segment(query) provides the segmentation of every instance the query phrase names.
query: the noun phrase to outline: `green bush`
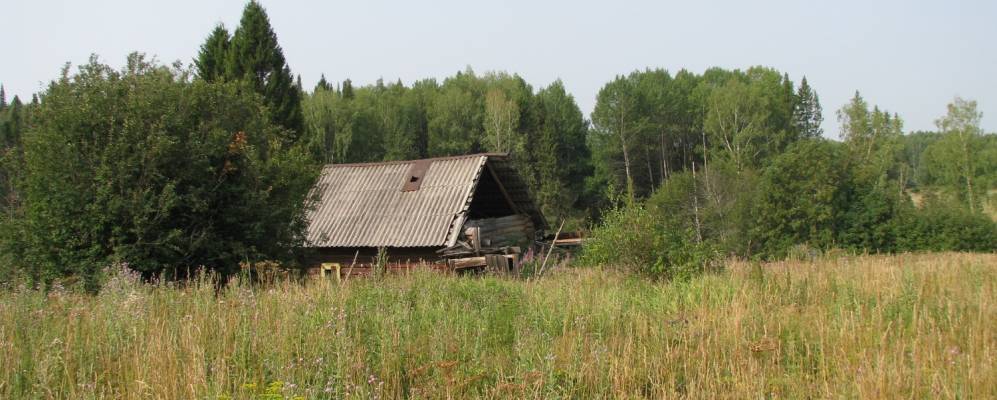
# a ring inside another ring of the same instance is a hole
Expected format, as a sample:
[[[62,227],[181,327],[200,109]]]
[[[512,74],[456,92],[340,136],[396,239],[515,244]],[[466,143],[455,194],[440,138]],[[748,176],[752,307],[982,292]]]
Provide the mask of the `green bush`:
[[[898,221],[897,249],[903,251],[975,251],[992,252],[997,251],[997,224],[984,214],[971,212],[963,207],[942,202],[936,199],[928,199],[922,208],[913,210]]]
[[[693,231],[667,229],[664,218],[651,212],[643,204],[635,203],[615,207],[605,212],[603,221],[593,229],[591,236],[586,243],[578,264],[590,266],[609,266],[657,279],[684,279],[700,273],[714,264],[719,254],[713,245],[697,240]]]
[[[718,162],[710,164],[710,168],[698,172],[694,175],[689,171],[674,174],[655,191],[647,201],[648,210],[657,217],[666,231],[699,233],[694,237],[701,237],[703,241],[710,242],[722,254],[732,255],[747,254],[751,252],[748,234],[754,225],[754,210],[758,196],[758,176],[751,170],[737,172],[728,164]]]
[[[269,111],[258,96],[240,83],[208,83],[192,80],[188,72],[147,62],[139,55],[131,55],[125,69],[118,71],[92,60],[72,75],[67,71],[47,88],[37,109],[38,119],[25,136],[24,159],[16,186],[24,205],[2,229],[4,249],[35,281],[49,283],[63,276],[81,277],[90,289],[96,289],[102,267],[122,261],[149,276],[163,271],[179,273],[204,266],[231,273],[240,262],[289,259],[289,250],[300,242],[305,225],[302,208],[317,171],[303,152],[288,139],[293,134],[269,122]]]
[[[632,206],[618,206],[605,211],[602,222],[592,230],[591,236],[585,244],[579,262],[588,265],[615,265],[638,269],[646,267],[654,261],[651,255],[654,253],[654,228],[650,214],[644,206],[636,205]]]
[[[747,239],[756,242],[757,254],[765,258],[782,259],[794,245],[805,244],[816,249],[826,249],[833,245],[834,235],[847,199],[842,189],[847,183],[848,171],[843,162],[843,149],[837,144],[822,140],[803,140],[792,145],[763,171],[758,188],[758,199],[753,205],[752,218],[754,222]]]
[[[874,252],[894,252],[898,250],[898,239],[901,232],[902,218],[910,213],[913,208],[906,196],[901,197],[896,188],[884,186],[880,184],[861,190],[853,191],[851,199],[842,213],[840,227],[838,233],[839,246],[854,250],[866,250]]]

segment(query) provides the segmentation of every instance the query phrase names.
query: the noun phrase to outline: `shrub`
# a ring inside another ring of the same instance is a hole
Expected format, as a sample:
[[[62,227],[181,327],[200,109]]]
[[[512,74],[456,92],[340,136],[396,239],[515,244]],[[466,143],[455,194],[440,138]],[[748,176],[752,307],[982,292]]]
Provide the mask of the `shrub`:
[[[826,249],[833,244],[835,230],[846,201],[842,187],[847,181],[847,168],[842,164],[843,154],[842,149],[833,143],[821,140],[804,140],[794,144],[784,153],[776,158],[764,171],[761,178],[757,203],[753,205],[755,222],[751,230],[750,240],[757,241],[760,255],[766,258],[783,258],[793,245],[806,244],[817,249]]]
[[[866,250],[876,252],[893,252],[898,250],[897,245],[902,216],[909,214],[913,207],[906,196],[901,197],[895,188],[885,186],[881,184],[877,184],[870,187],[854,191],[852,197],[842,215],[838,235],[839,245],[852,250]]]
[[[962,207],[951,204],[946,204],[936,199],[928,199],[922,208],[916,209],[907,214],[899,221],[897,249],[903,251],[929,250],[934,251],[981,251],[990,252],[997,251],[997,224],[984,214],[978,212],[974,213]]]
[[[188,72],[147,62],[139,55],[131,55],[127,67],[119,72],[94,60],[72,75],[67,71],[47,88],[38,107],[38,119],[25,137],[23,166],[17,187],[25,205],[3,230],[5,250],[17,254],[17,263],[37,281],[50,282],[61,276],[81,276],[91,290],[99,285],[100,268],[121,261],[148,275],[203,266],[231,272],[242,262],[289,258],[289,249],[300,243],[305,225],[303,210],[308,190],[317,172],[303,152],[286,138],[292,135],[269,122],[269,113],[258,96],[239,83],[208,83],[191,80]]]
[[[661,217],[652,213],[641,203],[617,206],[607,211],[602,222],[593,229],[591,236],[585,245],[579,261],[580,265],[617,267],[635,273],[653,278],[674,279],[684,279],[702,272],[716,261],[718,254],[714,246],[697,240],[692,231],[667,229]]]
[[[713,243],[717,251],[729,255],[750,253],[751,243],[747,234],[754,225],[753,209],[759,194],[757,189],[758,177],[753,171],[748,170],[737,172],[731,165],[719,162],[710,163],[710,168],[698,172],[694,175],[689,171],[675,173],[654,192],[647,202],[647,206],[663,225],[662,229],[669,231],[698,233],[694,237],[703,241]]]

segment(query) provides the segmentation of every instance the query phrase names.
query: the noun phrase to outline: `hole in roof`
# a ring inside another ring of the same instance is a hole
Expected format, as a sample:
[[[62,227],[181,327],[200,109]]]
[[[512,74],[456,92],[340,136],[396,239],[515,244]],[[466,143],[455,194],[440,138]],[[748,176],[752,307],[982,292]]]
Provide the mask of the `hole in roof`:
[[[432,160],[417,160],[410,165],[406,180],[403,181],[402,191],[408,192],[409,191],[417,191],[420,187],[427,171],[431,164]]]

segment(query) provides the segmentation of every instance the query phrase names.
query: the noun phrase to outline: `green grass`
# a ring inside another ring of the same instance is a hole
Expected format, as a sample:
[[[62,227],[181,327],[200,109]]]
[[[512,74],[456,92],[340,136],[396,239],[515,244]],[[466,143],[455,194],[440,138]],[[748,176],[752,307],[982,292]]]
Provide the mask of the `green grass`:
[[[61,291],[8,290],[0,292],[0,398],[538,398],[751,398],[770,397],[793,398],[994,398],[997,392],[997,255],[947,254],[847,257],[820,261],[729,265],[726,271],[681,282],[655,283],[597,269],[556,270],[552,276],[532,281],[495,277],[454,277],[425,272],[374,280],[353,280],[343,285],[285,283],[259,289],[237,284],[217,293],[209,281],[183,287],[139,284],[120,275],[98,296]]]

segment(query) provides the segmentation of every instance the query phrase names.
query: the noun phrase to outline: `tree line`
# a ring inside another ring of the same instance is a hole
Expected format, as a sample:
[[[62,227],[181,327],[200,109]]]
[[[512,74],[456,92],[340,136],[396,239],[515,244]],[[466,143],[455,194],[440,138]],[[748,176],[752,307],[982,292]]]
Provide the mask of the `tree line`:
[[[332,83],[323,76],[315,87],[306,91],[288,65],[263,7],[251,0],[233,32],[220,24],[206,37],[191,65],[164,66],[133,53],[120,71],[93,59],[73,73],[69,69],[26,104],[16,97],[9,102],[0,85],[0,201],[4,212],[0,232],[4,266],[42,283],[73,275],[95,288],[101,267],[120,262],[149,275],[206,266],[229,272],[245,261],[280,260],[291,262],[302,239],[305,197],[322,164],[400,160],[484,152],[508,152],[549,220],[568,220],[569,229],[593,229],[593,242],[583,251],[589,260],[614,263],[626,252],[640,268],[662,271],[694,270],[722,256],[777,258],[796,252],[847,248],[862,251],[901,251],[930,249],[997,250],[994,222],[986,216],[997,179],[997,138],[982,131],[976,102],[956,98],[937,123],[938,131],[904,134],[902,117],[867,103],[859,93],[836,113],[843,141],[824,139],[821,100],[804,76],[797,85],[788,75],[771,68],[680,70],[646,69],[613,78],[602,87],[588,119],[560,80],[536,89],[518,75],[499,72],[479,74],[468,68],[442,80],[424,79],[407,85],[399,81],[356,86],[348,79]]]
[[[647,274],[666,277],[683,276],[709,268],[712,263],[729,256],[768,259],[812,256],[839,249],[856,252],[953,251],[997,251],[997,226],[994,222],[992,191],[997,185],[997,135],[982,133],[976,102],[956,97],[936,123],[939,132],[904,134],[902,118],[869,103],[858,93],[836,113],[841,126],[841,142],[824,139],[813,129],[820,124],[804,110],[818,108],[815,94],[809,106],[801,105],[805,84],[796,93],[796,105],[782,109],[792,122],[786,125],[764,108],[750,104],[772,104],[760,99],[732,98],[726,90],[744,83],[719,85],[708,95],[699,144],[683,153],[691,155],[685,168],[673,172],[655,188],[652,179],[653,163],[646,174],[627,173],[622,124],[608,125],[602,135],[617,146],[609,155],[625,161],[603,179],[630,180],[630,193],[649,194],[635,199],[632,194],[610,206],[583,255],[583,263],[600,264],[620,263]],[[629,121],[651,120],[649,116],[637,114]],[[755,126],[771,124],[756,137]],[[644,150],[645,157],[661,161],[652,152]],[[640,144],[628,151],[641,155]],[[648,140],[631,141],[648,146]],[[788,87],[781,92],[789,99]]]
[[[322,79],[311,93],[306,94],[302,103],[306,123],[303,140],[315,158],[326,163],[384,161],[446,156],[482,152],[510,153],[519,173],[531,187],[544,212],[552,218],[569,216],[581,203],[585,177],[589,174],[589,153],[586,141],[588,125],[576,103],[559,80],[536,91],[519,76],[502,73],[489,73],[480,76],[468,69],[440,82],[432,79],[421,80],[408,87],[400,82],[386,84],[380,80],[372,85],[356,87],[348,80],[334,86]]]

